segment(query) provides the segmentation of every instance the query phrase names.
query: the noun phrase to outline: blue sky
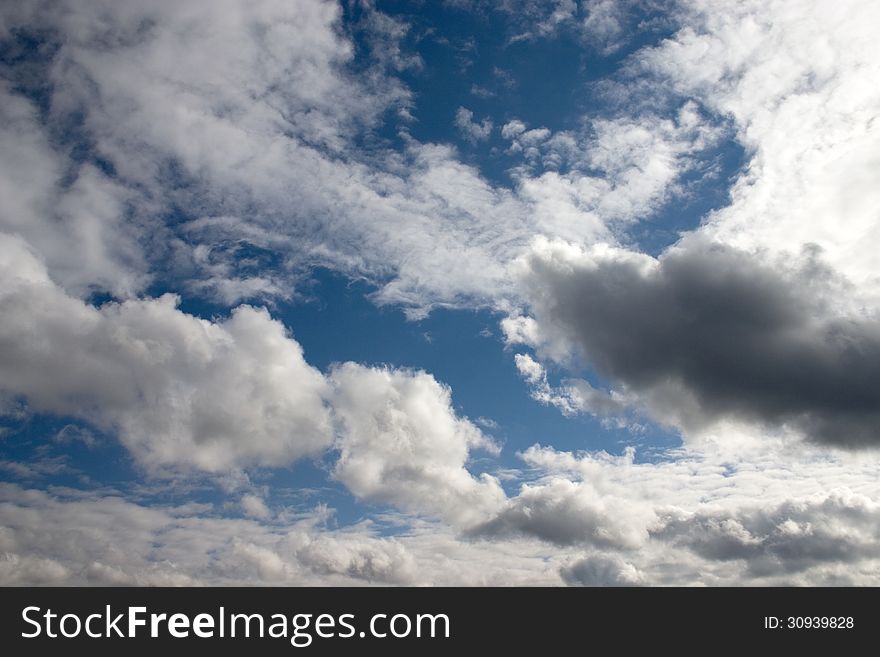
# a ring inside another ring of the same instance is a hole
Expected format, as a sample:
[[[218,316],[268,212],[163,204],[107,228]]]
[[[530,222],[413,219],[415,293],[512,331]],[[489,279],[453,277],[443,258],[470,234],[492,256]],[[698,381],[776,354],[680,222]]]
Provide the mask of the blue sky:
[[[331,2],[56,3],[0,8],[2,315],[0,327],[0,580],[7,583],[576,584],[875,584],[880,548],[874,528],[880,505],[874,457],[878,442],[877,207],[875,52],[870,4],[833,8],[812,2],[795,16],[781,3],[551,1]]]

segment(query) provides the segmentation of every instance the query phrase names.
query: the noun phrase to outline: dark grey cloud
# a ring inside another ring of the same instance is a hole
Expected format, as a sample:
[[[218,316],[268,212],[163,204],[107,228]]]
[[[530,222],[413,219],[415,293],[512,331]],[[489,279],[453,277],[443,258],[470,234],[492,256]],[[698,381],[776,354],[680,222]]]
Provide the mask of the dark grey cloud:
[[[813,501],[790,501],[765,509],[740,509],[735,511],[701,512],[689,516],[666,518],[661,527],[652,533],[652,538],[667,541],[690,550],[704,559],[715,561],[743,560],[751,574],[758,576],[770,576],[783,573],[797,573],[819,565],[833,563],[854,564],[865,560],[880,558],[880,509],[867,498],[851,495],[830,495],[826,498]]]
[[[793,426],[815,441],[846,447],[880,445],[880,322],[873,316],[836,311],[836,302],[847,294],[845,285],[822,265],[818,249],[807,250],[797,262],[782,264],[722,245],[691,238],[653,262],[646,257],[621,252],[596,258],[534,252],[528,275],[535,315],[542,329],[577,345],[600,374],[640,395],[659,416],[671,416],[684,428],[698,428],[724,418],[744,419],[770,426]]]

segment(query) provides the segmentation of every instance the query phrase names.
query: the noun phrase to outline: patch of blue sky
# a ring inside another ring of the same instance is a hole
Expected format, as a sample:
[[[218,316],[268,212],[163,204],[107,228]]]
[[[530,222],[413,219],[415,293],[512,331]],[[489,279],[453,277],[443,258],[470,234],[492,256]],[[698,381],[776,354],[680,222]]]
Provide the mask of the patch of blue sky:
[[[95,492],[105,495],[120,495],[147,505],[173,506],[190,503],[208,505],[215,513],[229,517],[244,516],[237,499],[243,494],[255,489],[262,494],[270,508],[288,513],[309,513],[320,505],[325,505],[334,511],[328,522],[344,526],[363,520],[364,513],[344,487],[328,478],[330,462],[306,459],[281,468],[259,468],[248,470],[246,482],[234,479],[225,482],[214,477],[192,475],[184,479],[177,477],[146,477],[132,460],[129,453],[111,434],[73,418],[41,414],[27,414],[16,419],[9,416],[2,418],[0,440],[0,481],[12,482],[32,488],[48,490],[63,487]]]
[[[656,16],[647,9],[634,9],[628,20],[640,28],[627,33],[627,39],[619,48],[607,53],[589,46],[583,36],[571,30],[561,30],[551,38],[514,39],[519,32],[511,15],[498,11],[467,11],[442,3],[422,3],[416,8],[407,2],[379,2],[379,8],[390,15],[397,15],[411,25],[406,44],[420,55],[425,65],[420,68],[403,71],[401,75],[414,96],[413,121],[408,130],[418,141],[458,144],[464,159],[478,167],[483,175],[494,184],[511,185],[510,168],[519,162],[506,154],[499,127],[513,119],[524,121],[530,128],[545,127],[553,131],[579,129],[587,119],[608,114],[608,101],[594,83],[614,75],[626,58],[643,47],[656,44],[672,33],[671,25],[650,20]],[[475,120],[491,119],[496,129],[488,140],[474,147],[462,140],[453,123],[459,106],[473,111]]]
[[[46,35],[38,32],[19,29],[13,29],[7,39],[0,40],[0,74],[12,86],[13,90],[30,98],[44,117],[50,111],[52,82],[48,72],[53,57],[60,46],[55,40],[46,38]]]
[[[56,486],[118,488],[138,480],[139,474],[134,467],[127,451],[113,437],[75,418],[26,412],[5,416],[2,420],[3,433],[0,437],[0,461],[19,463],[23,468],[0,468],[0,480],[24,483],[34,486]]]
[[[678,188],[668,201],[661,204],[650,215],[643,217],[629,228],[627,238],[629,245],[655,257],[660,255],[666,248],[679,240],[682,234],[697,228],[710,213],[729,204],[731,186],[742,171],[747,162],[746,152],[740,143],[732,138],[726,138],[717,146],[702,154],[698,165],[682,174],[678,182]]]

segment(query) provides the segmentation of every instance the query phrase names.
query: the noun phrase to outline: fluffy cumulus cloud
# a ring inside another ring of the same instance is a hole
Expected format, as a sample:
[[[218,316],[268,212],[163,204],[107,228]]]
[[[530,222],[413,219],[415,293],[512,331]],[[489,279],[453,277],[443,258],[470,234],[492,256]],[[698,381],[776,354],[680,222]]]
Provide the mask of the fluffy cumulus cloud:
[[[451,406],[450,391],[428,374],[369,368],[349,363],[336,369],[331,376],[335,391],[333,402],[334,413],[340,422],[339,457],[332,474],[358,497],[388,503],[406,511],[439,515],[455,523],[473,523],[496,509],[505,497],[497,479],[486,473],[477,480],[464,468],[471,449],[481,449],[497,454],[498,448],[470,421],[458,417]]]
[[[534,536],[554,544],[565,545],[583,544],[604,547],[637,547],[643,540],[645,522],[638,519],[639,511],[633,509],[625,500],[600,494],[588,483],[576,482],[566,478],[555,478],[536,486],[526,484],[515,498],[494,518],[474,530],[475,535],[488,536],[500,536],[519,535]]]
[[[829,563],[857,565],[879,558],[878,545],[877,518],[880,508],[874,499],[844,491],[793,501],[788,501],[770,508],[748,508],[735,511],[703,511],[679,517],[673,513],[666,517],[657,537],[682,545],[709,560],[728,561],[741,560],[752,574],[762,576],[796,573]]]
[[[175,296],[106,304],[98,309],[66,294],[51,281],[44,266],[20,239],[4,235],[0,243],[2,278],[0,334],[0,387],[7,398],[24,397],[33,410],[78,417],[118,434],[140,464],[150,469],[193,467],[210,472],[250,465],[280,465],[327,448],[332,443],[332,429],[324,400],[326,383],[321,373],[306,364],[301,348],[266,311],[241,305],[228,319],[216,322],[202,320],[177,310]]]
[[[581,559],[563,568],[561,574],[566,583],[577,586],[636,586],[644,583],[641,573],[633,566],[618,557],[601,555],[592,555]]]

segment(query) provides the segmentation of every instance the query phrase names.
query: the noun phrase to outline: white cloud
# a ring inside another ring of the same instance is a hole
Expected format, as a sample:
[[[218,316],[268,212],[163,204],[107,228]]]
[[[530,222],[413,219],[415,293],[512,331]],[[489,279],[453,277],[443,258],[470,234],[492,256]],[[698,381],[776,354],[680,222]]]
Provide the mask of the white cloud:
[[[33,584],[354,584],[361,583],[481,585],[543,584],[612,585],[706,584],[711,585],[876,584],[880,553],[877,525],[878,473],[874,459],[808,451],[783,460],[765,448],[734,459],[721,452],[672,452],[653,462],[636,462],[632,451],[619,458],[599,452],[574,454],[536,446],[521,454],[534,479],[499,509],[494,519],[458,535],[445,524],[405,515],[392,516],[395,538],[377,538],[378,527],[367,523],[339,530],[326,529],[327,509],[301,515],[281,511],[268,524],[256,519],[223,517],[210,505],[144,506],[114,494],[53,488],[50,492],[24,489],[10,484],[0,485],[0,576],[4,583]]]
[[[1,81],[0,89],[0,194],[4,201],[0,209],[0,230],[23,236],[36,248],[47,263],[53,279],[77,294],[86,294],[93,288],[108,290],[121,297],[127,297],[141,290],[149,278],[139,240],[143,240],[143,228],[136,212],[126,216],[126,204],[134,197],[131,192],[103,175],[93,166],[87,164],[75,168],[70,181],[69,162],[65,153],[54,150],[38,122],[36,108],[27,100],[11,92],[7,82]]]
[[[53,112],[46,117],[48,129],[62,129],[74,117],[82,117],[80,134],[114,170],[114,178],[98,176],[105,188],[132,195],[137,207],[150,210],[151,265],[177,278],[188,278],[187,287],[230,303],[254,295],[285,295],[303,268],[319,263],[385,284],[378,300],[425,308],[477,298],[484,302],[504,285],[504,266],[509,254],[527,239],[527,208],[508,191],[489,186],[473,168],[458,163],[452,149],[409,141],[403,151],[359,151],[354,140],[375,127],[388,110],[406,111],[410,95],[379,60],[362,76],[350,72],[353,45],[338,29],[339,5],[315,0],[294,3],[266,0],[257,3],[227,0],[220,6],[213,2],[182,5],[171,2],[38,3],[2,8],[4,32],[41,30],[42,38],[58,46],[47,64]],[[246,272],[230,243],[244,241],[278,254],[280,262],[255,276]],[[376,14],[363,28],[386,43],[401,38],[402,31]],[[119,292],[105,277],[94,274],[84,284]],[[101,233],[105,241],[119,242],[122,223]],[[163,217],[176,212],[193,221],[164,223]],[[63,156],[57,168],[74,165]]]
[[[296,554],[301,561],[319,575],[332,576],[342,576],[373,583],[385,583],[411,585],[419,580],[418,566],[413,554],[398,541],[388,541],[384,542],[359,540],[341,540],[336,537],[319,535]]]
[[[624,30],[625,15],[630,3],[617,0],[593,0],[586,3],[586,15],[583,19],[581,25],[582,32],[587,44],[607,55],[619,49],[626,37]]]
[[[465,139],[473,144],[488,139],[491,135],[494,126],[492,120],[485,118],[479,122],[475,121],[473,112],[463,107],[459,107],[456,113],[455,120],[455,124]]]
[[[794,13],[776,5],[760,10],[774,19],[757,23],[752,9],[690,3],[677,15],[687,27],[657,48],[640,53],[631,69],[663,76],[662,84],[680,94],[681,111],[674,118],[643,115],[591,118],[584,134],[555,133],[511,120],[501,129],[505,138],[514,138],[525,159],[549,170],[535,176],[523,169],[515,194],[491,186],[444,148],[414,143],[404,153],[357,154],[350,140],[390,107],[406,108],[408,93],[387,73],[355,78],[347,68],[353,45],[334,28],[339,10],[331,3],[248,3],[246,21],[240,3],[228,1],[222,10],[203,11],[170,3],[105,3],[102,23],[91,19],[97,5],[37,3],[3,9],[5,30],[40,26],[65,37],[48,68],[55,84],[50,124],[59,125],[70,110],[84,112],[84,131],[119,174],[115,180],[83,167],[80,177],[87,189],[79,202],[103,207],[99,244],[102,262],[139,257],[117,216],[133,185],[186,209],[199,208],[205,220],[221,214],[229,218],[222,238],[270,233],[285,261],[280,268],[254,276],[237,271],[236,258],[225,255],[217,225],[207,222],[189,236],[211,256],[200,260],[184,240],[173,242],[180,272],[193,277],[192,287],[230,303],[257,295],[286,295],[299,267],[318,261],[386,283],[378,300],[413,306],[415,315],[437,303],[491,303],[511,293],[506,267],[538,233],[585,243],[608,238],[621,229],[608,224],[643,219],[677,192],[676,180],[719,134],[686,98],[697,95],[702,106],[733,116],[739,137],[756,156],[734,195],[734,206],[712,218],[709,229],[728,241],[787,245],[796,251],[805,240],[817,242],[860,283],[873,279],[870,259],[872,190],[858,181],[870,180],[871,116],[870,51],[874,44],[857,10],[838,21],[823,20],[818,6]],[[82,268],[77,261],[66,268],[84,272],[76,290],[95,284],[120,293],[137,289],[145,273],[121,286],[125,278]],[[397,44],[405,27],[373,12],[371,34]],[[611,28],[613,14],[601,1],[582,8],[586,21]],[[830,231],[821,216],[837,216],[827,204],[848,205],[846,231]],[[821,57],[803,59],[790,54],[810,51],[803,43],[822,44]],[[34,154],[42,137],[33,126],[22,132]],[[795,116],[807,117],[796,141],[786,136]],[[54,275],[56,258],[38,245]],[[49,157],[39,170],[64,167]],[[848,164],[828,168],[826,157]],[[574,15],[561,5],[550,14]]]
[[[272,513],[262,498],[252,494],[247,494],[241,497],[240,505],[246,516],[264,520],[271,517]]]
[[[880,558],[880,535],[876,533],[877,494],[876,465],[869,456],[830,455],[819,450],[791,450],[780,458],[778,448],[763,445],[732,455],[721,450],[672,452],[655,462],[636,462],[632,451],[619,458],[598,452],[575,454],[534,446],[521,455],[539,478],[524,488],[497,517],[476,531],[494,539],[514,535],[533,536],[563,546],[581,545],[598,549],[576,575],[573,562],[563,567],[562,575],[569,583],[588,583],[619,568],[632,583],[778,584],[863,583],[874,580],[870,570]]]
[[[540,333],[540,328],[537,322],[534,318],[522,315],[514,315],[505,317],[501,320],[500,325],[505,341],[509,345],[520,345],[537,346],[545,342],[544,338]]]
[[[522,163],[513,169],[519,199],[531,204],[534,226],[533,236],[551,236],[583,244],[620,241],[634,225],[647,220],[673,199],[687,193],[679,183],[682,175],[697,168],[706,152],[717,144],[725,131],[702,115],[692,103],[684,101],[672,118],[646,113],[614,118],[585,118],[585,127],[577,131],[552,132],[545,128],[528,129],[522,121],[513,120],[502,127],[502,135],[512,143],[507,152],[522,157]]]
[[[260,581],[268,585],[330,583],[415,583],[416,572],[405,564],[413,558],[395,539],[377,539],[365,531],[327,532],[319,528],[320,514],[302,518],[280,527],[262,525],[253,520],[204,515],[185,508],[147,507],[116,497],[93,495],[69,495],[60,490],[54,495],[4,484],[0,486],[0,554],[0,579],[6,584],[190,585],[200,583],[252,585]]]
[[[520,135],[526,131],[526,124],[519,120],[515,119],[503,124],[501,131],[502,137],[506,139],[511,140]]]
[[[880,18],[880,8],[875,3],[850,0],[838,3],[811,1],[794,6],[786,2],[727,3],[704,0],[684,3],[681,31],[661,46],[638,55],[642,66],[680,94],[697,97],[706,106],[733,119],[738,139],[748,151],[749,165],[732,190],[731,204],[710,216],[702,231],[715,239],[749,250],[765,249],[798,254],[806,243],[820,244],[829,263],[877,301],[878,283],[874,254],[880,235],[875,215],[880,199],[876,181],[880,165],[875,157],[880,141],[880,126],[875,119],[880,107],[880,91],[874,83],[880,73],[880,48],[873,27]]]
[[[758,505],[735,511],[706,510],[693,513],[673,512],[663,519],[663,527],[656,532],[657,537],[685,546],[706,559],[721,561],[741,561],[750,575],[768,577],[797,573],[832,563],[844,566],[849,563],[855,564],[880,557],[880,534],[877,530],[880,507],[874,499],[845,490],[836,490],[829,493],[818,493],[808,498],[788,501],[772,506]]]
[[[99,439],[89,429],[71,424],[67,424],[58,431],[53,438],[54,442],[66,445],[78,442],[91,449],[95,447],[99,444]]]
[[[57,475],[64,472],[69,469],[64,456],[58,457],[44,457],[27,461],[19,460],[0,460],[0,470],[4,471],[15,477],[22,479],[38,479],[48,476]]]
[[[561,572],[562,577],[569,585],[588,586],[636,586],[644,584],[644,577],[633,565],[624,561],[620,557],[598,554],[585,557],[563,568]]]
[[[458,417],[452,407],[450,391],[426,373],[363,367],[350,362],[335,369],[329,376],[334,387],[333,412],[341,425],[337,445],[340,454],[333,471],[334,476],[359,498],[391,504],[404,511],[440,516],[455,524],[469,524],[480,520],[495,512],[505,497],[498,481],[487,473],[476,478],[465,468],[471,450],[480,449],[497,454],[499,448],[467,419]]]
[[[585,45],[603,55],[608,55],[616,51],[625,43],[627,35],[624,31],[633,5],[644,4],[627,0],[554,0],[550,1],[530,0],[506,0],[488,4],[493,10],[506,13],[516,32],[511,42],[557,37],[564,31],[583,40]],[[642,26],[632,26],[632,33],[637,32]]]
[[[490,89],[479,85],[475,84],[471,86],[470,93],[478,98],[485,99],[494,97],[496,93]]]
[[[539,485],[524,485],[520,491],[495,518],[471,530],[474,536],[488,537],[533,536],[548,542],[561,545],[584,545],[628,549],[638,547],[647,540],[647,528],[653,516],[642,507],[632,506],[618,496],[602,495],[590,482],[575,482],[565,478],[551,478]]]
[[[279,466],[306,455],[319,453],[332,443],[332,427],[323,401],[326,384],[322,374],[305,363],[301,348],[266,311],[242,305],[226,320],[215,322],[201,320],[177,310],[175,296],[110,303],[97,309],[69,296],[51,282],[44,267],[21,240],[4,234],[0,240],[0,277],[4,282],[0,297],[0,369],[4,393],[23,396],[33,410],[76,416],[116,433],[141,465],[152,470],[194,467],[213,472],[249,465]]]
[[[519,372],[527,382],[533,385],[537,385],[542,383],[546,383],[546,373],[544,367],[527,354],[516,354],[514,358],[516,367]]]
[[[205,509],[141,505],[120,497],[65,489],[54,490],[52,494],[2,483],[0,487],[0,581],[5,585],[245,585],[480,584],[560,584],[558,569],[563,562],[548,564],[545,551],[529,545],[494,546],[459,541],[442,526],[415,522],[406,533],[396,538],[378,538],[367,525],[332,531],[321,526],[326,515],[320,511],[280,524],[265,525],[253,519],[225,518]]]
[[[588,413],[602,417],[622,417],[627,409],[627,403],[619,393],[603,391],[595,388],[588,382],[582,379],[568,379],[560,386],[554,387],[549,384],[544,366],[527,354],[516,354],[514,358],[515,364],[521,375],[531,387],[531,397],[541,403],[555,406],[566,415],[573,415],[579,413]]]

